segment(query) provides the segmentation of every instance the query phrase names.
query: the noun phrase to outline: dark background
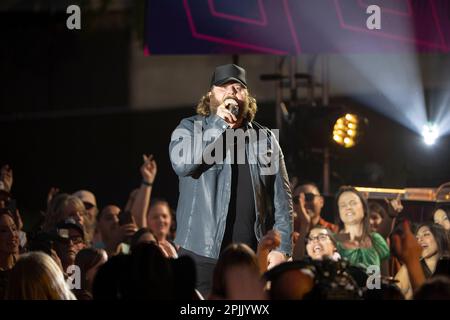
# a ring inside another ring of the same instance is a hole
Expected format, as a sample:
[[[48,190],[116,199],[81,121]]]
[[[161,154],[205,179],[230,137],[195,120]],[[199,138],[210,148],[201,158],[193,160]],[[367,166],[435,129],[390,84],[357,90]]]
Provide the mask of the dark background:
[[[89,189],[97,195],[100,208],[109,203],[124,205],[130,191],[140,184],[139,166],[142,162],[142,153],[153,153],[158,163],[158,174],[154,189],[154,195],[167,198],[175,207],[178,194],[178,182],[169,162],[168,145],[172,131],[183,117],[193,115],[194,107],[185,107],[177,110],[145,112],[118,112],[110,114],[71,116],[37,119],[21,119],[2,121],[1,126],[5,138],[2,143],[1,163],[8,163],[14,168],[14,181],[13,192],[19,201],[19,206],[29,209],[43,208],[49,187],[55,186],[66,192],[73,192],[79,189]],[[332,148],[331,169],[332,192],[341,184],[381,187],[435,187],[450,180],[449,167],[449,138],[444,138],[432,149],[427,149],[416,134],[379,115],[366,111],[369,119],[369,126],[361,143],[351,150]],[[322,156],[309,150],[284,148],[290,176],[298,176],[304,180],[316,181],[320,186],[322,177]],[[262,105],[257,116],[258,121],[270,127],[271,107]],[[297,128],[299,135],[305,135],[301,128]],[[281,138],[284,145],[288,140],[286,136]],[[296,158],[292,155],[297,153],[302,154]]]
[[[139,186],[140,180],[139,168],[143,153],[153,153],[158,163],[158,172],[153,195],[166,198],[175,208],[178,195],[178,181],[170,165],[168,151],[170,134],[182,118],[194,114],[195,101],[190,105],[158,111],[132,111],[129,104],[129,54],[128,45],[133,29],[132,22],[127,15],[108,14],[88,32],[78,33],[68,32],[65,26],[66,13],[47,11],[37,13],[13,11],[0,13],[0,122],[1,134],[0,165],[10,164],[14,171],[13,194],[26,219],[45,207],[45,198],[50,187],[58,187],[64,192],[73,192],[79,189],[88,189],[95,193],[100,207],[113,203],[123,206],[132,189]],[[436,187],[450,180],[450,137],[442,137],[433,148],[426,147],[418,134],[355,102],[371,100],[370,95],[359,99],[336,97],[331,100],[332,105],[346,104],[350,110],[355,110],[370,120],[363,139],[354,149],[346,150],[331,145],[331,190],[333,194],[341,184],[397,188],[412,187]],[[297,176],[301,179],[316,181],[321,187],[323,156],[305,145],[305,141],[315,141],[316,136],[295,122],[290,130],[282,132],[281,140],[290,176]],[[275,126],[275,102],[260,104],[256,120],[271,128]],[[331,221],[332,199],[328,197],[326,214]],[[167,94],[177,94],[177,88],[168,86]],[[415,218],[422,219],[425,211],[417,211]]]

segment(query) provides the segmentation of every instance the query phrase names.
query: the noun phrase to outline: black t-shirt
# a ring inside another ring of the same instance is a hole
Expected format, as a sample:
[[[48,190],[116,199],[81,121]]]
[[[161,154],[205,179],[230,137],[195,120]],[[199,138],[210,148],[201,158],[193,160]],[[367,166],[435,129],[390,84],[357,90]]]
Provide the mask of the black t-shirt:
[[[234,148],[234,160],[231,165],[232,170],[231,193],[226,223],[226,227],[224,236],[221,247],[221,251],[227,247],[230,243],[244,243],[250,246],[255,252],[257,247],[257,240],[255,235],[254,226],[256,218],[255,204],[250,169],[245,151],[245,149],[237,150],[237,146],[235,143]],[[245,154],[245,163],[241,164],[237,163],[238,153]]]

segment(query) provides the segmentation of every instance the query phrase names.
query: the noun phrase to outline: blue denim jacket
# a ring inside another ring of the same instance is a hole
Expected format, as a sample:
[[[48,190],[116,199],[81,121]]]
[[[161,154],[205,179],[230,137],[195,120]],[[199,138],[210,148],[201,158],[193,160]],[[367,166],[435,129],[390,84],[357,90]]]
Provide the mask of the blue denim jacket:
[[[175,243],[185,249],[202,256],[217,259],[219,255],[222,241],[224,235],[231,192],[231,165],[225,161],[222,163],[206,164],[203,155],[216,145],[229,126],[224,120],[214,114],[207,117],[197,115],[182,120],[178,126],[172,134],[169,150],[173,169],[179,177],[179,197],[176,215],[177,221],[177,229]],[[257,160],[249,164],[254,194],[256,220],[254,228],[255,235],[258,241],[268,230],[277,229],[281,235],[281,244],[276,250],[290,256],[292,252],[293,211],[291,193],[283,156],[277,140],[267,137],[274,137],[273,133],[255,122],[246,123],[247,128],[257,128],[259,133],[257,140],[245,144],[247,156]],[[256,145],[267,145],[266,151],[268,155],[278,151],[278,156],[276,164],[277,172],[267,171],[267,162]],[[194,143],[196,134],[206,131],[210,134],[206,137]],[[189,150],[179,151],[185,146],[195,146]]]

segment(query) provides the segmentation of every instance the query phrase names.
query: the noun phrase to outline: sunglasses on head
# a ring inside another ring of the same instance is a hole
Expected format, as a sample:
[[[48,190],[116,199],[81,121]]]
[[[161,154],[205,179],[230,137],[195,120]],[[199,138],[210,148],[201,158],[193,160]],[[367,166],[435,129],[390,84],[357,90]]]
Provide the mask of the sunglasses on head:
[[[305,199],[306,202],[310,202],[313,201],[316,196],[319,197],[319,195],[316,195],[312,193],[304,193]],[[298,195],[293,197],[293,201],[294,203],[298,203],[299,201],[300,195]]]

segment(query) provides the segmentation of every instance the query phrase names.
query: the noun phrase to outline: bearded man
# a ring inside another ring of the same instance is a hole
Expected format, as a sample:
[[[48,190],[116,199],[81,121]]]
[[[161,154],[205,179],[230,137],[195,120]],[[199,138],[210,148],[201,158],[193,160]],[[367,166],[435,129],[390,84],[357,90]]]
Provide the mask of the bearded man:
[[[201,99],[197,107],[197,115],[182,120],[172,134],[169,150],[172,166],[179,178],[179,197],[177,209],[177,229],[175,242],[180,248],[179,255],[188,255],[195,261],[197,270],[197,289],[205,296],[210,292],[214,268],[221,251],[233,243],[243,243],[256,251],[259,242],[266,233],[274,228],[280,236],[280,244],[274,244],[268,256],[268,264],[272,266],[284,261],[292,255],[293,209],[288,177],[283,156],[275,133],[254,121],[257,110],[256,100],[248,93],[245,69],[233,64],[217,66],[213,74],[209,90]]]

